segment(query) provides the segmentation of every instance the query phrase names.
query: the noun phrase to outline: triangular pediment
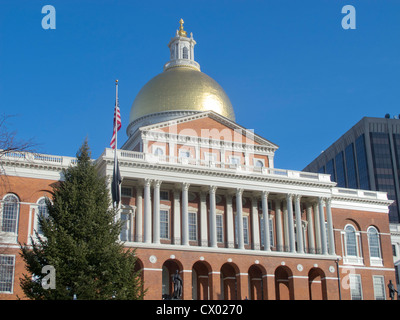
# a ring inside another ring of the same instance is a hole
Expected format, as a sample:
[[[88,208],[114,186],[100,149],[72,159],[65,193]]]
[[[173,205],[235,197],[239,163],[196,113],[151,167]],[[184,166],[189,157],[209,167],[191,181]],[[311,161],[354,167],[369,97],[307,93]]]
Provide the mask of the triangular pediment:
[[[192,137],[196,137],[204,139],[221,140],[228,142],[244,144],[252,144],[267,147],[275,150],[279,148],[277,145],[262,137],[256,134],[251,130],[247,129],[228,119],[212,111],[207,111],[196,114],[182,117],[167,121],[157,123],[139,128],[140,132],[159,132],[165,134],[178,135]]]

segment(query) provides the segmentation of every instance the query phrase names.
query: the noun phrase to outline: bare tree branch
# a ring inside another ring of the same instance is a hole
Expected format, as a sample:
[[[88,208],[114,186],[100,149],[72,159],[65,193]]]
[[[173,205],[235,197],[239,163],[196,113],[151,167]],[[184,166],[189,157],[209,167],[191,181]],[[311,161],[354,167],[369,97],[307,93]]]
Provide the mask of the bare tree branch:
[[[17,131],[10,131],[7,126],[7,121],[14,116],[2,114],[0,117],[0,158],[6,154],[12,152],[35,152],[34,148],[39,145],[32,140],[34,139],[30,139],[26,141],[17,139],[16,137]]]
[[[31,139],[26,141],[17,139],[16,135],[16,131],[10,131],[7,126],[7,123],[12,116],[3,114],[0,117],[0,160],[6,155],[12,153],[17,153],[30,152],[35,153],[34,148],[39,145]],[[0,195],[3,195],[10,190],[10,184],[5,173],[2,161],[0,161]],[[0,243],[4,242],[3,241],[2,236],[2,225],[0,225]],[[5,252],[5,248],[0,248],[0,254]]]

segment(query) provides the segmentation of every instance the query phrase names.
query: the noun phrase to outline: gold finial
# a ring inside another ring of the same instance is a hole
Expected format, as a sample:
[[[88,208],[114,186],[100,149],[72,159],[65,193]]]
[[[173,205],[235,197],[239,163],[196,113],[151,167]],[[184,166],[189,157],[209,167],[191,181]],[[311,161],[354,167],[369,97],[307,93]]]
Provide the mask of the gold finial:
[[[187,32],[185,31],[184,30],[183,26],[184,22],[182,18],[181,18],[179,22],[180,24],[179,30],[178,34],[181,36],[187,37],[185,36],[187,36]]]
[[[116,86],[118,83],[118,79],[115,80]]]

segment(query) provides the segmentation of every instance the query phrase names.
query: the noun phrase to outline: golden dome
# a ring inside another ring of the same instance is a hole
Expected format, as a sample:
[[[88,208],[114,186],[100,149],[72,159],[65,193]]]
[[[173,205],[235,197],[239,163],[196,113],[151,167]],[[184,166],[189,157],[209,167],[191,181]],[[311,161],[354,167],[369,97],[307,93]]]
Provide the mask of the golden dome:
[[[220,85],[210,77],[192,67],[182,65],[167,69],[149,81],[140,91],[133,102],[130,113],[130,123],[146,115],[163,112],[174,111],[196,111],[201,112],[211,110],[235,122],[235,115],[230,101],[227,95]]]

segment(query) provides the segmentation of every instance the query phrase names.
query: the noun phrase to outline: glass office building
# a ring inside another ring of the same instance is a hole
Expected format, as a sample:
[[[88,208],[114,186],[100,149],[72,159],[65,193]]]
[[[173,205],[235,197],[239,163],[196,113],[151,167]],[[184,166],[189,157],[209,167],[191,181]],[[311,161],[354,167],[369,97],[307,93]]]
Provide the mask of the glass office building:
[[[306,167],[302,171],[324,173],[331,174],[331,179],[336,182],[338,187],[380,191],[384,191],[388,193],[388,198],[395,201],[390,207],[389,218],[391,223],[400,223],[400,215],[398,203],[400,196],[399,189],[400,167],[400,119],[376,118],[365,117],[360,121],[335,142]]]

